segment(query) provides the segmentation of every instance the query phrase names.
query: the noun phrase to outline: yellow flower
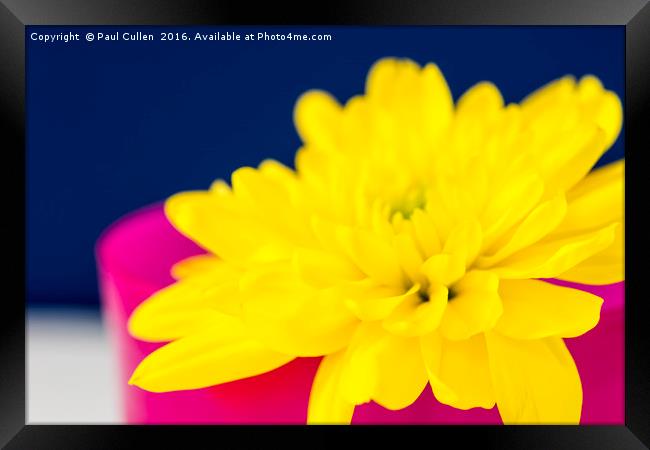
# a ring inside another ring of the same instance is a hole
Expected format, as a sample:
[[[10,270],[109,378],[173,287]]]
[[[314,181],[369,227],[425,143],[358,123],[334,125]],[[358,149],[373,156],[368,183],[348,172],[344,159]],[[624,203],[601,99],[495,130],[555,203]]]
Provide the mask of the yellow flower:
[[[410,60],[382,59],[369,70],[365,94],[351,98],[344,106],[324,91],[308,91],[297,101],[294,120],[304,145],[297,153],[295,171],[271,160],[234,171],[230,185],[217,180],[208,191],[183,192],[168,199],[164,210],[175,227],[210,253],[180,262],[172,271],[178,282],[154,294],[136,309],[129,321],[130,332],[140,339],[157,342],[172,341],[143,360],[129,382],[152,392],[195,389],[265,373],[300,357],[324,355],[312,387],[307,420],[311,423],[350,423],[355,406],[372,400],[391,410],[406,408],[429,386],[439,402],[461,409],[497,407],[504,423],[578,423],[583,394],[579,374],[562,338],[581,335],[598,324],[602,300],[592,294],[538,280],[553,278],[588,284],[607,284],[623,280],[623,161],[589,172],[617,136],[623,123],[620,100],[593,76],[562,78],[536,91],[519,104],[505,105],[497,88],[486,81],[475,85],[455,105],[443,75],[433,63],[422,68]]]

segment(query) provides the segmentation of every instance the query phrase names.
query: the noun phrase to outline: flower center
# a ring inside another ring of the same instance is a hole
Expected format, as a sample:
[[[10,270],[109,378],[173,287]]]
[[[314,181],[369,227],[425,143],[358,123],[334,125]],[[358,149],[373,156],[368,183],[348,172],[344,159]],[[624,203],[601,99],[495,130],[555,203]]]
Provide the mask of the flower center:
[[[415,187],[407,190],[405,195],[401,196],[398,200],[394,202],[392,207],[391,216],[396,212],[400,212],[405,219],[409,219],[416,209],[424,209],[426,202],[425,192],[423,188]]]
[[[430,301],[430,295],[428,289],[424,288],[418,291],[417,294],[419,298],[422,303],[425,303]],[[457,296],[457,292],[453,289],[448,287],[447,292],[447,302],[451,301]]]

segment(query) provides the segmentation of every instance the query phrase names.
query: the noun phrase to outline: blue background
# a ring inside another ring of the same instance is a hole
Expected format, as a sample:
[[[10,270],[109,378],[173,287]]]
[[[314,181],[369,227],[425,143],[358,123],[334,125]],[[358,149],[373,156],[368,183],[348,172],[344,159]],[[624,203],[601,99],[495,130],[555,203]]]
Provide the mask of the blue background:
[[[342,101],[362,91],[368,67],[383,56],[409,57],[422,64],[432,60],[440,66],[456,99],[473,84],[485,79],[497,83],[507,102],[520,101],[528,92],[564,74],[595,74],[623,100],[624,90],[624,27],[478,27],[348,28],[196,27],[174,28],[140,27],[31,27],[27,28],[27,288],[29,305],[77,304],[98,305],[93,246],[102,229],[125,213],[185,189],[206,189],[215,178],[225,178],[240,165],[255,165],[269,156],[291,165],[299,143],[292,121],[293,104],[300,93],[311,88],[326,89]],[[85,42],[85,32],[118,31],[158,33],[162,30],[193,33],[203,31],[331,33],[335,38],[330,42],[124,42]],[[71,31],[80,33],[81,42],[46,44],[29,40],[30,32],[57,33]],[[622,135],[600,163],[623,157]]]

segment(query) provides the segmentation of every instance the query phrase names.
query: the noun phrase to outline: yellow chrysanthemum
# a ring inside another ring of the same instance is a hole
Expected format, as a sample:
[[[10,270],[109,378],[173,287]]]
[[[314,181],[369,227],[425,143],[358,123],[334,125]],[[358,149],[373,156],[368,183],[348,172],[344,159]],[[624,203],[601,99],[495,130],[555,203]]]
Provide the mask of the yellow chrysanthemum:
[[[233,172],[231,186],[219,180],[207,191],[185,192],[171,197],[165,204],[166,215],[179,231],[210,252],[181,262],[172,270],[178,282],[152,296],[137,308],[128,322],[133,336],[154,342],[173,341],[144,358],[129,382],[152,392],[201,388],[268,372],[298,357],[324,355],[312,387],[307,420],[312,423],[349,423],[355,406],[372,400],[391,410],[404,409],[418,398],[428,383],[439,402],[461,409],[497,407],[504,423],[578,423],[583,394],[579,374],[562,338],[579,336],[598,324],[602,300],[592,294],[538,280],[553,278],[589,284],[607,284],[623,280],[623,161],[589,172],[618,135],[622,120],[621,102],[594,77],[562,78],[536,91],[519,104],[505,105],[496,86],[483,81],[466,92],[455,105],[443,75],[433,63],[421,68],[410,60],[382,59],[369,71],[365,95],[353,97],[343,106],[325,92],[309,91],[297,101],[294,120],[304,145],[297,153],[295,171],[271,160]]]

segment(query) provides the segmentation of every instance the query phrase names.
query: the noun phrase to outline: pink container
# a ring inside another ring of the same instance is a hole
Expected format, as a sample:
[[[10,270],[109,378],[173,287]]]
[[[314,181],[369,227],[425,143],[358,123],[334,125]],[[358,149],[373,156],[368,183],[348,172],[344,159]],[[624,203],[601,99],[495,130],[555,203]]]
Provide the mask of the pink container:
[[[168,270],[173,264],[187,257],[203,253],[202,249],[177,232],[165,218],[162,207],[158,204],[138,210],[116,222],[99,239],[96,251],[103,311],[120,365],[119,381],[121,385],[124,418],[127,423],[142,424],[166,423],[185,424],[226,423],[304,424],[310,388],[320,358],[300,358],[271,372],[258,376],[204,389],[157,394],[148,392],[127,384],[131,374],[141,360],[160,345],[141,342],[129,336],[126,326],[128,317],[135,307],[155,291],[173,282]],[[624,424],[624,332],[623,283],[599,287],[579,286],[604,298],[601,320],[598,326],[583,336],[566,341],[575,360],[583,382],[584,398],[581,424]],[[352,423],[413,424],[501,424],[497,409],[462,411],[437,403],[428,386],[419,399],[408,408],[398,411],[389,411],[373,402],[356,408]]]

